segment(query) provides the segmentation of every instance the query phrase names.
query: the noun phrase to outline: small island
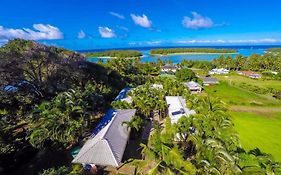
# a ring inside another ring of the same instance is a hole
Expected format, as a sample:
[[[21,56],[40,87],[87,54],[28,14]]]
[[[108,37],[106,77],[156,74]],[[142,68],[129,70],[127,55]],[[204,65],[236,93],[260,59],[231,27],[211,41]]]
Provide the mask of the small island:
[[[150,52],[151,55],[162,55],[179,54],[197,54],[201,53],[208,54],[233,54],[237,53],[237,50],[233,49],[223,49],[205,48],[165,48],[163,49],[152,49]]]
[[[270,48],[266,50],[266,52],[273,53],[281,53],[281,47],[277,48],[278,47],[274,48]]]
[[[96,52],[92,52],[84,53],[86,57],[90,57],[107,58],[137,58],[142,56],[141,52],[136,50],[106,50],[108,51]]]

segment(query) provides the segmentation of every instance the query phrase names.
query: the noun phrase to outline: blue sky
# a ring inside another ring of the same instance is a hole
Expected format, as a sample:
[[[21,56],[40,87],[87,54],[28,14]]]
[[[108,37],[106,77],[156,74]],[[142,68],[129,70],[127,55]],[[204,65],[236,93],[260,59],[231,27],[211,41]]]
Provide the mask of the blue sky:
[[[221,45],[270,44],[281,44],[281,0],[258,0],[254,1],[238,0],[148,0],[56,0],[1,0],[0,11],[0,44],[14,38],[21,38],[35,40],[45,43],[78,50],[89,49],[125,47],[163,46]]]

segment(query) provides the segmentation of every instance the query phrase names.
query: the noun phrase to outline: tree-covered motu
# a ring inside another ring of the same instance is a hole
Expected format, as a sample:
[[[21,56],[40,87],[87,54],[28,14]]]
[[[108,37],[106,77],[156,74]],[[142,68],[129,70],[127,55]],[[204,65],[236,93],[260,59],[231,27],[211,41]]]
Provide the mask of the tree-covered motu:
[[[107,50],[109,51],[97,52],[89,52],[84,54],[88,57],[105,57],[122,58],[138,58],[142,56],[141,52],[140,52],[136,50]]]
[[[263,71],[274,71],[281,72],[281,54],[280,52],[276,53],[271,53],[269,52],[263,55],[253,54],[248,57],[245,57],[241,55],[237,55],[234,59],[230,56],[225,57],[224,55],[223,55],[218,58],[213,60],[212,63],[215,67],[220,67],[227,68],[231,70],[242,70]]]
[[[234,53],[238,52],[234,49],[222,49],[206,48],[171,48],[167,49],[153,49],[149,52],[152,54],[159,54],[164,55],[178,53]]]

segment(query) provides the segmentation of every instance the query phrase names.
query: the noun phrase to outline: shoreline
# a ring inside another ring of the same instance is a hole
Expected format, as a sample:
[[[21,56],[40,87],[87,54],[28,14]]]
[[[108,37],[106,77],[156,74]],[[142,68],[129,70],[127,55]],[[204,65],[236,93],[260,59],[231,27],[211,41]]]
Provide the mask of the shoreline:
[[[215,54],[218,55],[224,55],[222,54],[235,55],[240,53],[235,52],[237,53],[211,53],[197,52],[187,52],[185,53],[171,53],[163,55],[164,54],[149,54],[152,56],[162,56],[177,55],[206,55],[204,54],[209,55]]]
[[[102,56],[104,57],[86,57],[86,59],[117,59],[118,57]],[[136,59],[139,57],[130,57],[128,58],[124,58],[127,59]],[[142,57],[141,55],[140,59]]]

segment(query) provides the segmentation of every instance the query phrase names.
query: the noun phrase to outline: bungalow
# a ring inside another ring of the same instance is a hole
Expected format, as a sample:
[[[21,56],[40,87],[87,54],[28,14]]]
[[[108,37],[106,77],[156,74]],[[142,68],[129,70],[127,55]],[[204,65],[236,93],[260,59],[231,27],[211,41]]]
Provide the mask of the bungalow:
[[[184,86],[188,88],[190,92],[190,93],[194,94],[195,93],[201,93],[202,89],[202,86],[197,83],[193,81],[188,82],[184,83]]]
[[[168,105],[168,111],[170,119],[172,124],[177,123],[178,120],[183,116],[189,117],[191,115],[197,113],[193,110],[187,109],[186,107],[186,103],[183,97],[181,96],[166,96],[166,101]]]
[[[175,73],[178,69],[179,68],[175,65],[165,65],[161,67],[161,72],[164,73]]]
[[[221,68],[219,69],[216,68],[209,71],[210,76],[211,75],[216,74],[220,74],[218,75],[223,74],[228,74],[229,72],[229,70],[224,68]]]
[[[238,71],[237,73],[240,75],[249,76],[247,77],[254,78],[261,78],[262,77],[261,74],[259,74],[253,71]]]
[[[209,77],[204,77],[203,80],[203,85],[206,86],[212,85],[219,84],[219,81],[217,79]]]
[[[136,110],[134,109],[128,109],[124,110],[113,110],[109,115],[108,113],[109,119],[104,120],[110,122],[101,124],[98,132],[94,133],[93,134],[90,139],[88,139],[79,152],[72,162],[72,163],[91,164],[103,166],[111,166],[116,167],[120,166],[123,155],[129,138],[130,132],[130,128],[123,124],[123,122],[130,121],[135,114]]]

